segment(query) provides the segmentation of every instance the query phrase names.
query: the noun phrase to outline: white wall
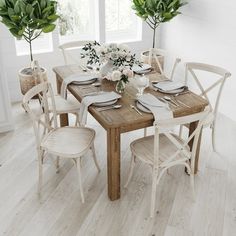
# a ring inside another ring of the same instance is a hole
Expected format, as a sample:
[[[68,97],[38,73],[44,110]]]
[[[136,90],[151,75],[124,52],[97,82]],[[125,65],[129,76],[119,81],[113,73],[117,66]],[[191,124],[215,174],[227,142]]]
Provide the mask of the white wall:
[[[2,58],[0,54],[0,133],[8,131],[13,129],[13,123],[11,111],[11,107],[7,84],[4,72],[2,69]]]
[[[161,47],[162,47],[181,56],[187,61],[197,61],[217,65],[229,70],[232,74],[232,75],[225,85],[220,106],[219,111],[236,121],[236,108],[235,104],[236,98],[236,82],[235,78],[236,70],[236,23],[235,18],[236,0],[188,0],[189,4],[182,9],[183,14],[177,17],[170,22],[162,25],[161,32]]]

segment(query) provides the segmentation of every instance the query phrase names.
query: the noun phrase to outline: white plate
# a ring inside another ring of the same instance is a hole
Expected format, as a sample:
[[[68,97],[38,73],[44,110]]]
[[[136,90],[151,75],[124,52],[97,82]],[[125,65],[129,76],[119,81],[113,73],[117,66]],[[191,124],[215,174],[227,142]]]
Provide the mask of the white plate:
[[[137,108],[142,111],[146,113],[152,113],[149,109],[144,106],[138,101],[136,103]]]
[[[150,70],[152,69],[147,69],[149,70],[136,71],[135,73],[139,75],[146,74],[152,71]]]
[[[107,106],[115,104],[118,100],[119,99],[115,99],[107,102],[103,102],[93,103],[94,106],[100,107]]]
[[[80,85],[85,85],[90,84],[96,81],[98,79],[96,78],[92,78],[92,79],[84,81],[74,81],[73,84]]]
[[[182,88],[173,90],[165,91],[164,91],[160,89],[156,88],[159,92],[169,94],[174,94],[183,92],[185,89],[185,87]]]
[[[142,64],[142,66],[137,65],[135,64],[132,68],[132,70],[136,73],[141,73],[142,71],[146,71],[151,69],[151,66],[148,64]]]

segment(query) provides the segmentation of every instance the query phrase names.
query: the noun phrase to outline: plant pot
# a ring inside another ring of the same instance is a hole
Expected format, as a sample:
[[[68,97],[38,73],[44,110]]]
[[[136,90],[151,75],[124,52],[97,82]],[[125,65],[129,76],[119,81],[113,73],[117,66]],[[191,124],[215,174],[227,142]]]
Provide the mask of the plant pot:
[[[144,64],[149,64],[149,55],[150,51],[145,51],[141,53],[140,58],[141,62],[146,63]],[[152,58],[151,65],[154,71],[159,73],[161,74],[160,68],[159,67],[155,59],[156,58]],[[164,56],[160,55],[157,55],[158,58],[162,69],[164,68]]]
[[[20,82],[20,85],[21,91],[23,95],[27,93],[33,87],[41,82],[39,77],[37,77],[37,79],[34,78],[32,74],[32,69],[30,68],[22,68],[18,73],[19,78]],[[45,68],[41,68],[42,73],[42,77],[44,81],[47,81],[47,75],[46,70]]]

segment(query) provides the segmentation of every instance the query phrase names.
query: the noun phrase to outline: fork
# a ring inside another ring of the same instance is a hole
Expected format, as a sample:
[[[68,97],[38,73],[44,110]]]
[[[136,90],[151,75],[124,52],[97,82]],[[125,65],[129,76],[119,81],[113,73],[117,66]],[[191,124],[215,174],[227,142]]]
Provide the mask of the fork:
[[[134,105],[130,104],[130,107],[136,111],[139,115],[143,115],[142,114]]]

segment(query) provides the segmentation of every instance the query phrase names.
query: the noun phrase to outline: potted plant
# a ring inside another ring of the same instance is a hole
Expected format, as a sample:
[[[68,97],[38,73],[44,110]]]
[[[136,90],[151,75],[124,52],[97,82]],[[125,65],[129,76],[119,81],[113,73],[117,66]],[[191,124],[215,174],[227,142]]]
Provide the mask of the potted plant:
[[[12,35],[18,39],[24,39],[29,45],[30,58],[31,62],[33,61],[32,42],[36,39],[43,33],[47,33],[51,32],[55,29],[56,25],[54,23],[59,17],[56,13],[57,2],[50,0],[0,0],[0,11],[1,21],[9,30]],[[41,81],[35,81],[32,75],[33,71],[31,67],[20,69],[19,74],[21,89],[22,93],[24,94],[37,83]],[[42,68],[41,69],[43,73],[43,77],[46,81],[46,69]]]
[[[158,27],[161,23],[167,22],[171,20],[176,16],[180,14],[179,9],[183,6],[187,4],[188,3],[181,1],[183,0],[164,0],[166,1],[160,0],[133,0],[133,5],[132,7],[135,11],[137,16],[141,17],[148,25],[153,31],[153,37],[152,48],[148,51],[142,52],[141,56],[141,60],[145,63],[148,63],[152,65],[156,71],[160,72],[159,66],[154,56],[158,57],[161,65],[163,66],[163,62],[164,58],[159,58],[159,55],[156,55],[155,53],[156,31]]]

